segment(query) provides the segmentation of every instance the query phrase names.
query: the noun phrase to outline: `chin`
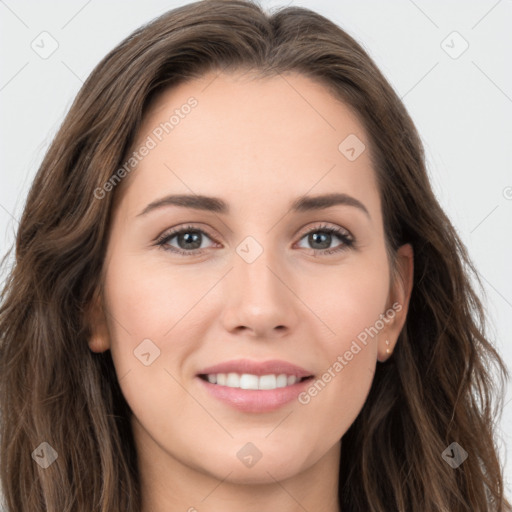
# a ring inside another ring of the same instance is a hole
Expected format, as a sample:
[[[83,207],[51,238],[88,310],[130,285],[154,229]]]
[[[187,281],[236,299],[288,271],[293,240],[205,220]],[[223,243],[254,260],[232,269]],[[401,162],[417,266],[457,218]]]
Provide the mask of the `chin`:
[[[282,481],[292,477],[300,471],[289,466],[285,468],[280,464],[265,464],[261,459],[256,465],[251,468],[241,467],[237,465],[228,469],[224,465],[224,474],[217,476],[222,480],[235,484],[244,485],[254,485],[275,484],[276,481]],[[226,476],[229,472],[229,476]]]
[[[223,457],[218,454],[212,459],[213,463],[207,467],[204,466],[204,460],[202,469],[219,479],[228,482],[239,484],[275,484],[276,480],[281,481],[292,477],[304,470],[306,462],[296,457],[293,460],[281,451],[272,450],[267,453],[263,452],[258,460],[245,460],[245,453],[252,453],[250,448],[246,448],[246,451],[239,450],[229,458]]]

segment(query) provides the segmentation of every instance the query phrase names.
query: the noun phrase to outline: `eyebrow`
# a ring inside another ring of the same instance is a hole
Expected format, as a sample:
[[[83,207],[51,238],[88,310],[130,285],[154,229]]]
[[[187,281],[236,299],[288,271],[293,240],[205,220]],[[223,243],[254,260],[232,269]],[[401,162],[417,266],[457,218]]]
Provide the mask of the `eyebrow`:
[[[221,198],[199,195],[169,195],[154,201],[147,205],[142,212],[137,215],[137,217],[145,215],[154,210],[169,206],[176,206],[222,214],[229,214],[230,210],[228,203]],[[352,206],[362,211],[371,219],[370,215],[366,207],[357,199],[344,193],[333,193],[324,195],[310,196],[302,196],[292,201],[289,207],[290,211],[299,212],[315,211],[338,205]]]

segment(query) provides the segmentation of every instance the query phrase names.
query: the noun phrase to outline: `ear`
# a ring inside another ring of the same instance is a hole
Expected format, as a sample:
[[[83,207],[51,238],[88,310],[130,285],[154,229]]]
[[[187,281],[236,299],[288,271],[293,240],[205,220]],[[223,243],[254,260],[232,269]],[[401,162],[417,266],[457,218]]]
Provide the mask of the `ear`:
[[[400,333],[405,323],[411,294],[413,286],[414,264],[414,258],[413,249],[410,244],[405,244],[398,249],[396,257],[396,271],[390,284],[390,290],[387,307],[383,317],[384,328],[380,331],[378,341],[378,360],[382,362],[386,361],[392,354]]]
[[[101,293],[98,289],[96,291],[86,313],[86,320],[90,328],[90,337],[88,341],[89,348],[93,352],[100,353],[110,349],[110,338]]]

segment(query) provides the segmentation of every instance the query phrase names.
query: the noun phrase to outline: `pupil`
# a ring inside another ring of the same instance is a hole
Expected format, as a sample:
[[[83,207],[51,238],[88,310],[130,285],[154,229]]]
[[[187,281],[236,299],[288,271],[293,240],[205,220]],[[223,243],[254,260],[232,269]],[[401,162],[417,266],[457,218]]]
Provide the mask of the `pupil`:
[[[313,233],[314,234],[310,235],[310,243],[315,243],[319,241],[316,239],[323,237],[329,237],[332,235],[325,233],[321,234]],[[320,248],[328,248],[330,244],[330,238],[328,238],[328,242],[327,243],[323,242],[325,246]]]
[[[194,244],[194,240],[192,240],[195,236],[195,241],[196,245],[199,238],[199,233],[197,232],[187,232],[182,235],[186,245],[185,249],[186,248],[193,249],[197,248],[201,245],[200,243],[195,247],[189,247],[190,244]]]

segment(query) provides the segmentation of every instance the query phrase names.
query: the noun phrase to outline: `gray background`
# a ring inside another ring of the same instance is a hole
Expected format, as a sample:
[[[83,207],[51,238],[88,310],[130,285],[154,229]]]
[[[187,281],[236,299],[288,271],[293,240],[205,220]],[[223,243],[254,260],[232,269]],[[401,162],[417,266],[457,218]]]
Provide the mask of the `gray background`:
[[[512,72],[510,67],[512,48],[512,0],[453,1],[399,0],[391,2],[368,1],[296,0],[291,2],[268,0],[261,3],[267,8],[291,4],[311,8],[334,21],[360,42],[376,62],[404,102],[418,129],[425,145],[428,167],[436,194],[466,244],[485,285],[485,302],[491,322],[491,335],[509,366],[512,360],[512,280],[510,271],[512,250]],[[0,254],[4,254],[12,242],[29,186],[49,144],[84,80],[104,55],[137,27],[166,11],[189,1],[117,1],[101,2],[97,0],[37,1],[0,0]],[[498,440],[502,460],[510,459],[512,426],[512,391],[509,385]],[[45,30],[59,44],[56,51],[44,60],[30,45],[51,49],[50,36],[39,36]],[[506,484],[511,497],[512,463],[506,462]]]

